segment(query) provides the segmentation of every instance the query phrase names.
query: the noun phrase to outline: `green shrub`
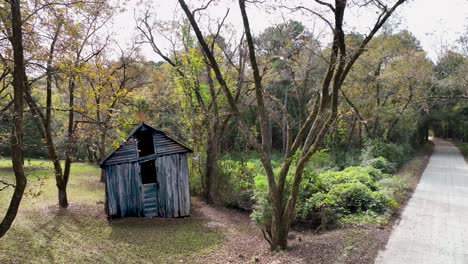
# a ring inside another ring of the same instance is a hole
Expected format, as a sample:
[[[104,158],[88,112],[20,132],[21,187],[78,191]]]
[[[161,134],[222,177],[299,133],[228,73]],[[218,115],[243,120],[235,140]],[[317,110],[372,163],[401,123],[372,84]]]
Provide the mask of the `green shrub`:
[[[468,143],[460,143],[457,145],[460,151],[464,156],[468,156]]]
[[[309,210],[304,209],[305,203],[306,201],[311,195],[320,191],[316,183],[317,174],[313,172],[310,170],[305,170],[303,174],[303,176],[300,188],[298,194],[298,196],[296,204],[296,210],[299,214],[299,218],[304,219],[311,218],[308,216],[302,216],[300,215],[302,212],[306,212]]]
[[[312,155],[308,163],[307,162],[306,170],[311,172],[315,172],[317,173],[326,170],[332,169],[334,166],[334,162],[332,158],[327,152],[326,150],[320,150],[318,151]]]
[[[332,226],[342,222],[341,219],[359,219],[350,217],[352,215],[362,215],[364,219],[380,216],[390,211],[398,205],[380,182],[389,178],[389,173],[394,172],[394,165],[383,157],[372,158],[368,162],[369,166],[350,166],[341,171],[331,170],[333,163],[327,153],[323,151],[315,154],[304,171],[296,205],[297,218],[313,224],[319,224],[327,226]],[[255,203],[251,217],[257,224],[268,225],[272,222],[272,208],[269,196],[267,179],[259,163],[258,168],[252,171],[255,175],[253,187],[254,191],[253,199]],[[295,170],[293,165],[290,170],[291,175],[286,178],[289,184],[292,179],[292,175]],[[400,157],[400,150],[394,152],[386,151]],[[275,176],[279,171],[279,166],[274,166]],[[324,167],[329,170],[324,171]],[[287,188],[286,192],[291,191]]]
[[[254,177],[262,166],[256,162],[252,162],[250,161],[244,162],[227,159],[219,162],[217,190],[220,199],[226,206],[248,210],[252,210],[252,197],[253,193]]]
[[[399,166],[407,159],[412,156],[413,151],[412,147],[408,144],[402,144],[398,145],[391,143],[387,143],[377,140],[368,140],[365,144],[361,155],[361,159],[364,163],[375,158],[383,157],[389,161],[397,166]]]
[[[258,174],[255,178],[254,192],[254,196],[255,204],[253,208],[253,211],[251,215],[251,219],[256,223],[262,225],[270,225],[272,220],[272,209],[271,202],[269,198],[268,188],[268,184],[266,176],[262,174]]]
[[[344,183],[335,185],[329,192],[328,196],[335,200],[334,205],[340,210],[342,214],[351,214],[359,212],[367,211],[371,202],[372,198],[372,191],[365,184],[358,182],[354,182],[352,183]]]
[[[201,179],[200,172],[198,169],[199,164],[196,164],[197,160],[196,162],[193,158],[188,160],[189,177],[190,185],[189,183],[190,193],[191,195],[195,195],[200,196],[202,193],[203,186],[202,185]]]
[[[397,202],[400,202],[404,200],[409,189],[409,187],[407,181],[404,177],[398,176],[394,176],[392,177],[386,178],[382,180],[378,183],[380,187],[379,188],[389,196],[394,198]]]
[[[400,147],[401,151],[403,154],[403,162],[405,162],[412,158],[415,154],[415,149],[411,144],[407,143],[402,143],[398,145]]]
[[[391,162],[398,163],[400,162],[402,154],[398,149],[396,145],[392,144],[388,144],[381,141],[375,140],[368,140],[365,144],[361,156],[363,162],[379,157],[383,157]]]
[[[324,227],[328,226],[332,226],[336,225],[338,221],[342,216],[343,213],[337,205],[338,203],[337,198],[326,193],[318,192],[313,195],[305,201],[301,211],[299,211],[298,219],[305,220],[314,220]]]
[[[398,204],[394,198],[384,191],[374,191],[376,192],[372,192],[372,196],[370,202],[367,206],[370,211],[376,212],[381,214],[394,209],[398,208]]]
[[[379,157],[368,160],[363,163],[363,165],[368,166],[370,166],[381,171],[382,172],[386,174],[392,174],[396,172],[396,168],[395,164],[389,161],[385,158],[381,156],[379,156]]]
[[[337,152],[334,156],[335,156],[334,161],[337,167],[341,169],[343,169],[350,166],[356,166],[361,164],[361,149],[355,148],[350,148],[349,150],[345,151],[341,150]]]
[[[306,198],[310,197],[310,194],[319,191],[315,183],[315,178],[318,173],[326,169],[332,168],[333,162],[329,154],[324,150],[322,150],[317,152],[312,156],[307,165],[304,172],[296,204],[296,208],[302,208]],[[271,223],[272,210],[269,196],[267,179],[260,164],[258,165],[259,169],[256,170],[256,175],[254,178],[254,193],[253,198],[255,203],[251,217],[256,223],[265,225]],[[286,179],[287,183],[286,192],[289,193],[293,175],[296,169],[294,165],[291,165],[289,172]],[[279,175],[281,162],[275,161],[277,162],[272,162],[274,169],[274,174]]]
[[[378,214],[382,214],[396,207],[396,203],[382,188],[379,181],[388,178],[388,175],[383,173],[379,170],[370,166],[361,167],[357,166],[349,167],[342,171],[326,171],[317,175],[313,176],[311,181],[315,184],[315,188],[308,187],[312,191],[302,204],[298,209],[298,215],[301,220],[306,220],[314,218],[320,219],[321,225],[331,226],[335,224],[345,217],[357,214],[364,214],[369,211]],[[307,196],[304,193],[301,199]]]
[[[373,190],[377,189],[376,181],[381,179],[386,176],[380,171],[370,166],[361,167],[359,166],[353,166],[345,169],[341,171],[326,171],[317,175],[316,180],[317,187],[321,190],[328,192],[332,189],[335,185],[345,183],[352,183],[359,182],[364,184],[368,187]]]
[[[358,224],[369,223],[384,224],[388,223],[389,215],[388,213],[382,214],[377,213],[373,211],[367,211],[363,213],[359,213],[343,216],[340,220],[340,222],[344,224]]]
[[[326,170],[332,170],[334,163],[331,157],[326,150],[319,150],[312,156],[307,165],[303,173],[301,184],[298,195],[298,198],[296,204],[296,211],[301,212],[304,205],[306,199],[310,197],[314,193],[320,191],[316,184],[316,180],[317,174]]]

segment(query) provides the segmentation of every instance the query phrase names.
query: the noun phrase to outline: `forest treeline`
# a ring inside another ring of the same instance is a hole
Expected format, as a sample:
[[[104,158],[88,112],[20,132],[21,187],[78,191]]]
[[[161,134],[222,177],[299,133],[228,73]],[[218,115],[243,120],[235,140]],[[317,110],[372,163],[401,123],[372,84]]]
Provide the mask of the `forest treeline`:
[[[276,7],[317,16],[330,32],[331,40],[327,42],[300,20],[288,20],[266,28],[257,34],[251,32],[248,12],[252,4],[243,0],[237,1],[243,27],[236,32],[224,21],[230,10],[219,19],[209,17],[210,0],[206,5],[179,1],[177,17],[172,21],[159,21],[156,8],[135,14],[136,39],[132,46],[122,48],[106,29],[111,20],[120,10],[109,1],[77,2],[21,1],[11,0],[1,4],[0,77],[0,155],[19,159],[42,158],[53,162],[60,206],[66,208],[69,203],[66,190],[73,162],[97,163],[122,142],[126,134],[138,123],[144,121],[183,141],[195,151],[189,160],[191,192],[205,201],[253,211],[252,218],[263,226],[264,236],[273,249],[286,247],[288,230],[293,222],[301,221],[322,228],[345,221],[355,221],[357,217],[375,219],[397,207],[397,199],[388,192],[397,192],[391,176],[427,140],[430,132],[437,136],[468,140],[468,87],[468,33],[463,34],[453,48],[447,48],[435,62],[431,61],[414,35],[387,21],[404,1],[363,1],[361,8],[375,11],[379,15],[368,32],[344,32],[344,13],[353,4],[339,0],[331,2],[315,1],[316,6]],[[150,45],[154,52],[154,58],[144,58],[140,52],[141,45]],[[25,138],[20,155],[15,147],[18,137]],[[15,84],[24,84],[24,91],[20,94]],[[169,50],[161,44],[163,39],[171,44]],[[14,77],[23,68],[24,76]],[[23,64],[17,54],[24,54]],[[19,112],[24,116],[19,124]],[[25,102],[16,102],[20,96]]]

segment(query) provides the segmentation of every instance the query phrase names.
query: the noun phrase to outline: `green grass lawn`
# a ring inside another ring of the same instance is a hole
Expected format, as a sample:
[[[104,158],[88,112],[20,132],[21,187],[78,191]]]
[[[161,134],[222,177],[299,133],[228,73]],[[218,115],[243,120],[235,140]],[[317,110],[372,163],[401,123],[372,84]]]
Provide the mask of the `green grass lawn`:
[[[68,196],[70,205],[68,209],[59,209],[57,205],[57,193],[51,163],[39,160],[26,161],[25,167],[28,177],[28,186],[17,217],[10,231],[0,241],[0,263],[176,263],[189,261],[199,256],[216,249],[222,243],[223,235],[205,226],[200,218],[170,219],[153,218],[155,219],[137,218],[115,219],[110,222],[106,220],[104,213],[104,185],[99,183],[100,169],[94,166],[82,163],[73,164],[68,190]],[[10,160],[0,159],[0,179],[13,183],[14,179]],[[12,192],[10,188],[0,193],[0,214],[2,218],[6,211]]]

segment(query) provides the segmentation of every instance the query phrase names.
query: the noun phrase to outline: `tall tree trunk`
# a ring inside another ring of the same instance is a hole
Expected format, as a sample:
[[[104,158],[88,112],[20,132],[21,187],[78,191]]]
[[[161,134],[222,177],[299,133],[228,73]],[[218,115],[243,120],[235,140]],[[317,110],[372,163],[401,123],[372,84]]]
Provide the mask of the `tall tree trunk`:
[[[31,110],[34,115],[39,117],[40,121],[37,123],[41,134],[41,137],[45,140],[49,159],[52,161],[54,169],[57,187],[59,188],[60,183],[63,178],[63,172],[59,157],[54,143],[52,130],[51,126],[52,110],[52,94],[53,64],[55,45],[62,28],[62,22],[60,22],[55,32],[54,37],[51,44],[50,49],[48,56],[46,71],[46,109],[45,116],[31,95],[31,91],[27,88],[25,94],[27,102]]]
[[[290,223],[289,225],[288,220],[284,213],[285,212],[284,203],[278,207],[275,211],[274,216],[272,223],[271,238],[270,244],[271,250],[283,249],[287,249],[287,238],[289,231]]]
[[[15,175],[15,179],[16,183],[14,192],[7,211],[0,225],[0,238],[3,237],[10,228],[16,216],[26,187],[27,181],[26,177],[24,173],[23,162],[23,110],[24,104],[23,99],[26,83],[26,78],[24,60],[23,49],[22,28],[21,9],[20,0],[10,0],[11,10],[11,18],[12,36],[9,38],[13,47],[14,63],[13,83],[14,93],[14,126],[11,138],[11,146],[13,170]]]
[[[94,163],[98,162],[96,158],[95,157],[95,152],[89,144],[86,144],[85,149],[86,147],[86,152],[89,164],[90,163]]]
[[[356,114],[353,114],[353,120],[350,128],[349,129],[349,130],[345,147],[343,151],[343,159],[346,159],[346,155],[348,151],[349,150],[351,145],[354,143],[353,138],[355,132],[355,128],[358,117],[357,118]]]
[[[206,155],[206,159],[204,175],[204,198],[207,204],[213,204],[216,198],[217,184],[217,173],[219,153],[219,142],[222,136],[220,124],[219,113],[216,89],[215,88],[214,82],[211,76],[211,67],[206,65],[207,77],[209,89],[210,90],[211,102],[210,107],[206,109],[202,103],[205,112],[204,121],[206,128],[207,126]],[[200,96],[198,91],[195,92]]]
[[[99,162],[103,160],[106,154],[106,130],[105,128],[102,132],[100,140],[99,149],[100,156],[100,160]],[[105,174],[104,170],[101,170],[100,182],[103,183],[106,181]]]
[[[362,140],[363,142],[362,137],[362,122],[360,122],[362,121],[358,122],[358,146],[361,147],[362,147],[363,143]]]
[[[47,92],[46,101],[46,116],[44,121],[44,132],[48,149],[49,159],[53,162],[55,174],[57,188],[59,189],[59,205],[62,207],[66,207],[69,205],[64,206],[61,202],[61,198],[60,190],[62,185],[63,173],[62,168],[59,157],[58,157],[53,139],[51,124],[52,112],[52,81],[54,72],[53,66],[53,62],[55,47],[56,42],[60,34],[63,22],[60,21],[55,32],[50,48],[49,55],[47,62],[46,77],[46,88]],[[40,110],[36,108],[38,113]]]
[[[206,158],[204,174],[204,186],[203,195],[204,199],[207,204],[213,204],[215,200],[216,194],[216,184],[217,166],[219,150],[219,144],[217,138],[217,136],[210,126],[207,137],[207,141]]]
[[[287,150],[287,139],[288,135],[287,126],[288,125],[287,121],[287,117],[288,101],[289,88],[287,87],[285,92],[284,107],[284,111],[282,114],[282,153],[285,154]]]
[[[52,129],[51,131],[50,123],[46,121],[46,117],[44,115],[40,110],[38,106],[32,97],[30,91],[26,91],[25,96],[29,106],[31,110],[35,116],[39,116],[41,123],[38,123],[39,128],[42,138],[45,140],[49,158],[53,164],[55,174],[56,184],[58,188],[62,181],[63,177],[63,173],[61,164],[58,156],[56,150],[53,138]],[[48,101],[47,109],[51,109],[50,101]],[[49,94],[51,90],[47,88],[47,94]]]
[[[69,110],[67,136],[67,146],[65,160],[64,171],[63,178],[57,182],[58,192],[59,205],[63,208],[67,208],[68,206],[67,190],[67,186],[70,174],[71,166],[76,150],[76,146],[74,136],[74,98],[75,82],[72,76],[69,85]]]

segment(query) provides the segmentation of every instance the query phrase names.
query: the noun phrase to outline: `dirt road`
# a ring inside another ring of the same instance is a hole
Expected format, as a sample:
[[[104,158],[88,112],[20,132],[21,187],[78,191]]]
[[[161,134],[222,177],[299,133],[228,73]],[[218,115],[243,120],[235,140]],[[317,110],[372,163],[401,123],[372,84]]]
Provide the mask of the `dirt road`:
[[[468,264],[468,167],[462,155],[454,145],[446,141],[434,140],[435,146],[434,152],[422,176],[421,180],[407,206],[403,211],[400,222],[395,226],[385,250],[380,252],[376,260],[375,264],[428,264],[432,263],[443,264]]]

